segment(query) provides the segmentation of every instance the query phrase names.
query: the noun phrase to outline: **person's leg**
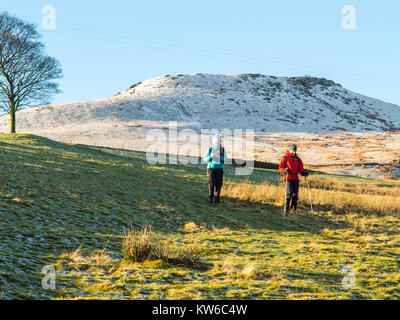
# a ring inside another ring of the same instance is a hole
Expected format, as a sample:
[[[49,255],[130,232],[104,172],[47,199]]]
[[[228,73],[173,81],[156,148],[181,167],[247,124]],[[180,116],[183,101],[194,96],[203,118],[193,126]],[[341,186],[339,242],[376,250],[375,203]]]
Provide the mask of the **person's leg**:
[[[284,213],[285,215],[289,213],[290,203],[292,198],[291,185],[291,180],[287,180],[286,182],[285,180],[286,186],[286,197],[285,202]]]
[[[209,193],[209,199],[210,203],[212,203],[214,198],[214,192],[213,175],[213,171],[212,169],[208,169],[207,171],[208,175],[208,179]]]
[[[297,210],[298,197],[299,189],[299,181],[294,179],[292,188],[293,192],[291,208],[292,209],[295,214]]]
[[[224,173],[223,169],[219,169],[216,173],[216,202],[220,202],[220,198],[221,190],[223,185],[223,181]]]
[[[214,195],[214,197],[216,197],[217,189],[217,184],[218,170],[214,169],[213,168],[212,176],[212,180]]]

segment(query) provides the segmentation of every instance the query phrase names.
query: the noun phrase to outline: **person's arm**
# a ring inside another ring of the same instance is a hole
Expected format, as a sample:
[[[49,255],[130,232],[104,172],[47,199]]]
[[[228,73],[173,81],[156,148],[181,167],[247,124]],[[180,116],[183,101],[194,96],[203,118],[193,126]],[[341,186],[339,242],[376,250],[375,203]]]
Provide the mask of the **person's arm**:
[[[207,163],[211,162],[212,160],[210,152],[210,150],[209,148],[204,156],[203,161]]]
[[[280,163],[279,167],[279,171],[282,175],[284,173],[285,165],[286,156],[283,156],[283,157]]]
[[[299,173],[302,174],[304,173],[304,167],[303,162],[300,157],[299,160],[300,166],[299,171],[300,169]]]
[[[299,157],[300,161],[300,174],[305,177],[308,177],[309,175],[309,171],[305,169],[304,170],[304,165],[301,159]]]
[[[225,148],[221,149],[224,151],[222,153],[221,151],[220,158],[220,163],[223,164],[225,163],[226,156],[226,152]]]

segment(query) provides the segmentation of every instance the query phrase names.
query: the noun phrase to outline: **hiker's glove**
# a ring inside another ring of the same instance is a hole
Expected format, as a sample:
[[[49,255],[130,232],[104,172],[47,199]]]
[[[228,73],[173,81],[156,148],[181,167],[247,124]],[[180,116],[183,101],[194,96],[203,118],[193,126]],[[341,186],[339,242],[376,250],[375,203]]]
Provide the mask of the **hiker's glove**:
[[[284,173],[288,175],[289,173],[290,175],[290,169],[289,168],[285,168],[283,171]]]
[[[309,171],[308,170],[304,170],[302,174],[302,176],[307,177],[309,176]]]

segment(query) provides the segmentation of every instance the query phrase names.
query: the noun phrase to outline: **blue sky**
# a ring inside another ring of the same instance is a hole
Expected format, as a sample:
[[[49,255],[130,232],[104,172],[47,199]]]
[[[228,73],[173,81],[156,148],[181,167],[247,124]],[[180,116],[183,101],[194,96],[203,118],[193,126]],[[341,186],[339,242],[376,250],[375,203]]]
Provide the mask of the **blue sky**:
[[[49,54],[59,59],[64,71],[64,79],[59,82],[64,93],[55,96],[54,103],[108,97],[140,81],[168,74],[195,73],[199,72],[228,74],[237,73],[260,73],[274,75],[309,75],[329,78],[354,91],[400,105],[400,65],[399,61],[400,43],[399,1],[336,0],[324,1],[319,0],[255,1],[216,0],[190,1],[179,0],[161,1],[116,0],[112,1],[77,0],[39,1],[14,0],[1,3],[1,10],[36,23],[43,36]],[[52,5],[56,10],[56,30],[45,30],[41,29],[42,9],[44,5]],[[346,30],[342,28],[342,8],[346,5],[353,5],[356,10],[356,30]]]

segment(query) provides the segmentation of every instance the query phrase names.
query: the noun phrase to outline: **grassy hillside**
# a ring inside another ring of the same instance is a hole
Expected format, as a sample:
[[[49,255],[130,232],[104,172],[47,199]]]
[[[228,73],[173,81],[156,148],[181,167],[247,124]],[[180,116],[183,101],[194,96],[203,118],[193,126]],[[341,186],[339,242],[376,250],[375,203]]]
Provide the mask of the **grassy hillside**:
[[[38,137],[25,135],[0,135],[0,293],[3,299],[41,298],[46,299],[69,298],[160,299],[218,298],[269,299],[278,298],[347,299],[400,298],[400,247],[399,186],[395,184],[341,177],[334,180],[332,176],[315,176],[312,180],[317,212],[313,215],[308,212],[306,193],[302,193],[303,201],[298,216],[286,218],[281,216],[283,188],[276,184],[278,174],[271,170],[258,170],[246,181],[231,175],[232,169],[228,167],[224,202],[218,207],[208,205],[206,179],[203,167],[171,165],[155,166],[148,165],[142,153],[103,148],[62,144]],[[194,268],[158,260],[136,263],[125,261],[122,256],[124,230],[152,224],[155,239],[174,248],[188,245],[195,249],[201,260],[201,266]],[[42,290],[42,267],[49,264],[57,267],[57,289],[53,291]],[[356,275],[356,287],[347,291],[342,288],[343,268],[347,265],[353,267]]]

